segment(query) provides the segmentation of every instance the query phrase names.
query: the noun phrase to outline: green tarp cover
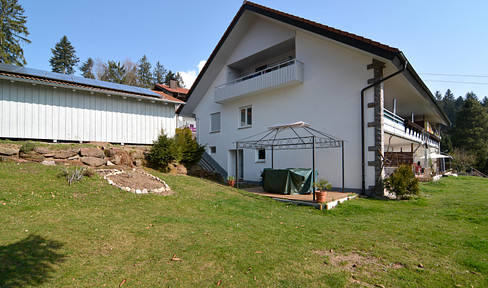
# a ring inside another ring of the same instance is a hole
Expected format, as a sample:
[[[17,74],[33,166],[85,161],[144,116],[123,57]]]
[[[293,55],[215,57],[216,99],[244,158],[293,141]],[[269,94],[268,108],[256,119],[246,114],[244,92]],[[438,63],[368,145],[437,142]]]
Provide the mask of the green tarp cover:
[[[313,192],[312,183],[312,169],[295,168],[281,169],[277,169],[265,168],[262,175],[263,181],[263,189],[267,192],[281,194],[308,194]]]

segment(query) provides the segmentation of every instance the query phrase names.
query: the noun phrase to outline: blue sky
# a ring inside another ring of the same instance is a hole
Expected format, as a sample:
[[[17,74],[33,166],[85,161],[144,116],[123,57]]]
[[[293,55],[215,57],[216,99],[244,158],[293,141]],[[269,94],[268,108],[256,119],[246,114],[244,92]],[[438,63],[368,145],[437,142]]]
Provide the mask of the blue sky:
[[[153,65],[159,60],[168,70],[184,72],[187,84],[196,76],[199,68],[209,56],[242,4],[241,0],[172,1],[156,0],[84,0],[80,1],[62,0],[18,0],[24,8],[32,43],[23,45],[28,67],[46,70],[50,70],[49,59],[52,55],[51,49],[65,34],[73,44],[81,61],[85,61],[88,57],[119,61],[129,58],[136,63],[145,53]],[[365,37],[401,49],[433,93],[438,90],[444,93],[449,87],[456,97],[463,96],[469,91],[473,91],[480,99],[488,95],[488,59],[487,54],[488,0],[442,1],[408,1],[290,0],[255,0],[256,3]]]

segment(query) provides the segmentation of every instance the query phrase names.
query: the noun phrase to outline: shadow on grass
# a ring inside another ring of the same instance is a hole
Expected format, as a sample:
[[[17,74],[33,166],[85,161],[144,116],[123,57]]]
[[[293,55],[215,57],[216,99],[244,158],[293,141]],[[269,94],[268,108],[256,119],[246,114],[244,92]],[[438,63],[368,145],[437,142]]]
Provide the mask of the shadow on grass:
[[[39,285],[50,279],[50,275],[54,270],[55,264],[63,261],[65,256],[57,251],[64,245],[61,242],[49,240],[41,236],[32,234],[24,239],[14,243],[0,247],[0,287],[22,287],[28,285]]]

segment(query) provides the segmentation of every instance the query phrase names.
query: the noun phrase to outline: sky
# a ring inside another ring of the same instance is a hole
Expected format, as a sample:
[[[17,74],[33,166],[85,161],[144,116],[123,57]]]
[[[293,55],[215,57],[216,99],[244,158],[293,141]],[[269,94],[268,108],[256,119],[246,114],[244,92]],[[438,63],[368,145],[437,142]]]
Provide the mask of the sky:
[[[81,64],[89,57],[94,59],[122,61],[129,57],[134,63],[146,55],[153,66],[158,61],[169,70],[181,72],[188,89],[241,6],[242,0],[171,1],[165,0],[81,0],[18,0],[25,10],[30,43],[22,45],[27,63],[26,67],[50,71],[49,59],[52,55],[51,49],[65,34],[75,48]],[[444,94],[448,88],[458,97],[472,91],[481,99],[488,95],[488,16],[488,0],[467,0],[463,1],[445,0],[411,0],[407,1],[375,0],[368,1],[332,0],[254,0],[259,4],[374,40],[401,50],[432,92],[439,91]],[[75,75],[81,75],[78,69]]]

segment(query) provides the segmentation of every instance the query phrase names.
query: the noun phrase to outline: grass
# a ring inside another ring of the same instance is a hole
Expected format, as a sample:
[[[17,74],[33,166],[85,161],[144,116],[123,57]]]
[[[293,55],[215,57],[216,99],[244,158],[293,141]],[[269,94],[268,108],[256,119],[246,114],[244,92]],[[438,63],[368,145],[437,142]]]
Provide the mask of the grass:
[[[376,284],[393,287],[488,287],[488,180],[469,177],[447,178],[435,183],[421,184],[421,197],[408,201],[391,201],[360,199],[349,201],[330,211],[323,211],[281,203],[209,181],[192,177],[154,173],[166,181],[177,194],[166,197],[155,195],[133,195],[108,185],[96,176],[70,186],[59,175],[61,169],[33,164],[0,163],[0,287],[116,287],[123,282],[123,287],[370,287]],[[349,257],[353,256],[361,261],[353,268]],[[331,257],[345,257],[334,265]],[[172,261],[173,256],[180,261]]]

